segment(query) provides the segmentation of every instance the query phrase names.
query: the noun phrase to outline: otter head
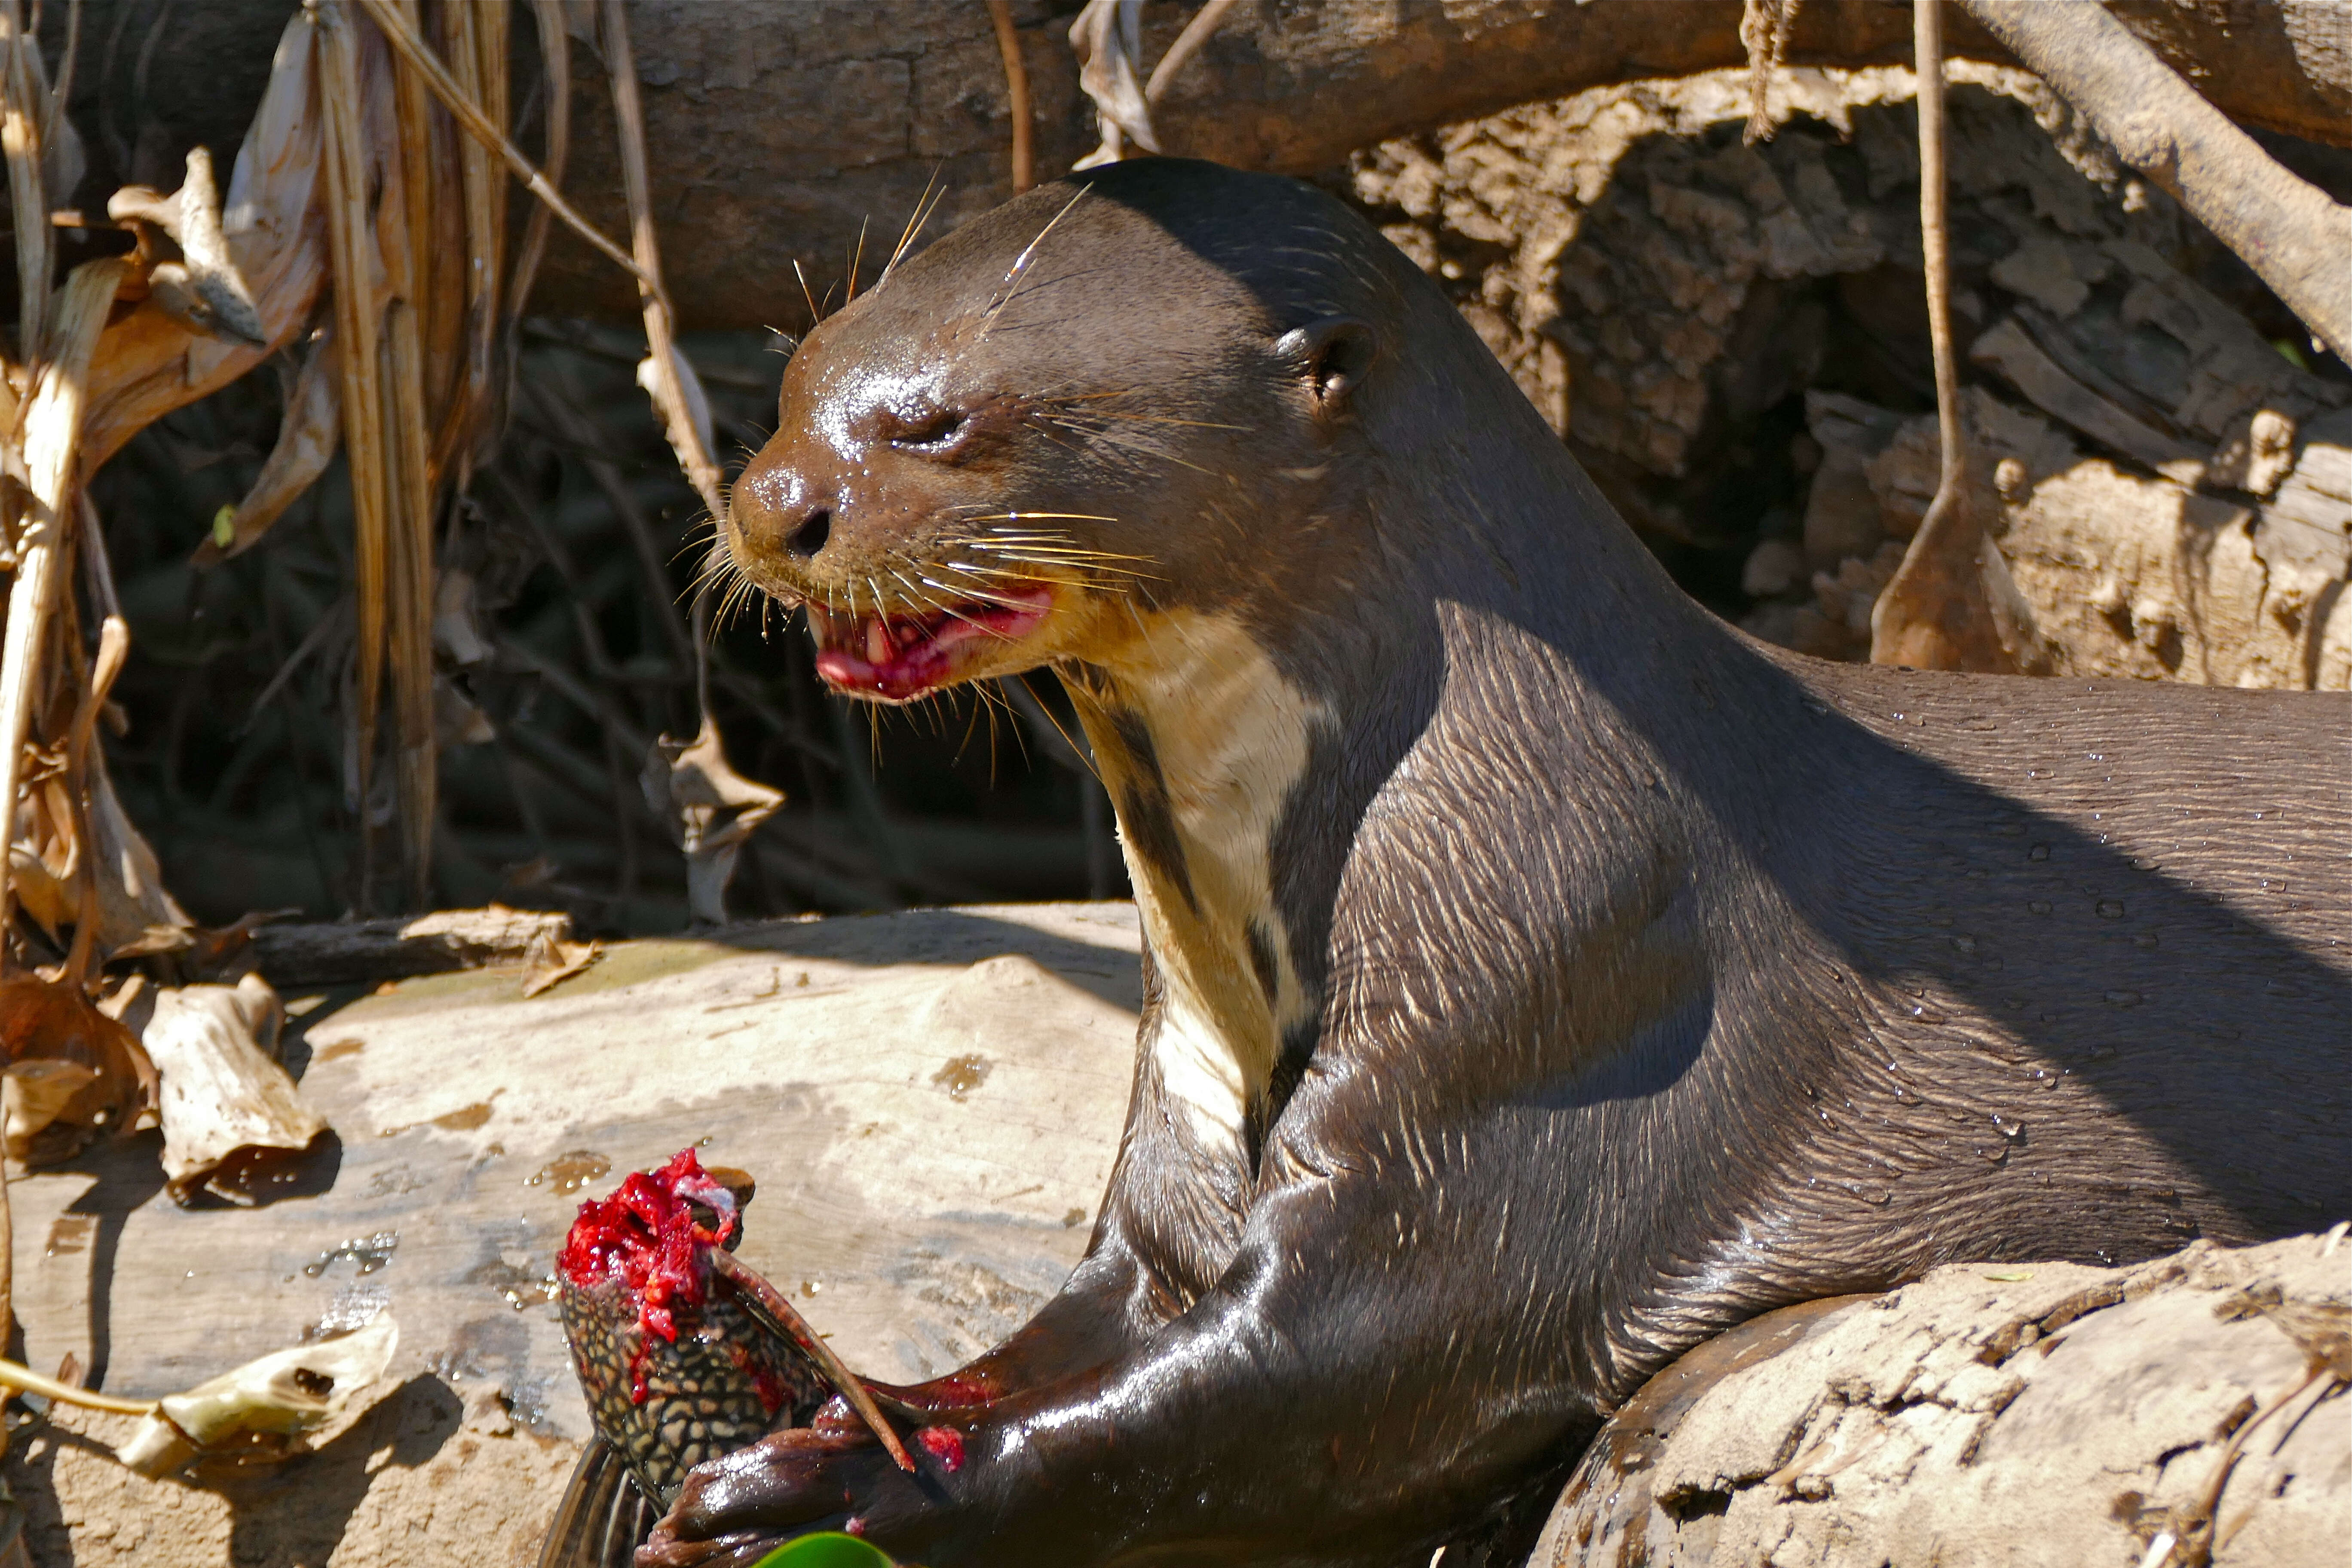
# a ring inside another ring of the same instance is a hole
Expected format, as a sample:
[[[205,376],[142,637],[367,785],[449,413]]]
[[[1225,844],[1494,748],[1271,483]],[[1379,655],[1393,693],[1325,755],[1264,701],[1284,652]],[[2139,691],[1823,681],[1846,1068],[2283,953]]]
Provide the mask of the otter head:
[[[954,684],[1063,661],[1114,664],[1166,609],[1236,610],[1279,591],[1286,517],[1330,509],[1381,357],[1362,299],[1404,264],[1361,221],[1308,186],[1200,163],[1157,159],[1104,168],[1034,192],[981,217],[902,264],[812,331],[785,367],[777,431],[737,481],[722,544],[732,565],[761,590],[807,607],[822,678],[837,689],[883,702],[908,702]]]

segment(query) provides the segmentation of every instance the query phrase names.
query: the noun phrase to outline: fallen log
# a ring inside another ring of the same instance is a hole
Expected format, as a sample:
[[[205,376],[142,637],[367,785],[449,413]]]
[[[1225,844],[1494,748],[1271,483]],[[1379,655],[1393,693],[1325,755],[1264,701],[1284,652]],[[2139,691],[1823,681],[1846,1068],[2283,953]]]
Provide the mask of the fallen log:
[[[2133,1268],[2097,1268],[2068,1264],[1956,1264],[1888,1295],[1836,1298],[1769,1313],[1701,1345],[1656,1375],[1616,1414],[1580,1461],[1528,1568],[1638,1562],[1663,1568],[1714,1563],[1990,1563],[2063,1568],[2103,1563],[2252,1568],[2333,1568],[2352,1529],[2352,1426],[2345,1418],[2352,1306],[2341,1225],[2331,1233],[2230,1251],[2204,1243]]]
[[[824,283],[845,274],[862,226],[894,233],[934,178],[945,191],[933,235],[1010,196],[1011,121],[1003,60],[987,8],[893,0],[842,9],[784,0],[631,0],[650,153],[665,172],[658,208],[673,289],[689,326],[799,328],[807,318],[793,262]],[[1308,8],[1236,5],[1152,109],[1166,151],[1300,174],[1331,168],[1357,147],[1592,86],[1744,65],[1739,0],[1477,0],[1401,8],[1383,0],[1334,0]],[[2352,146],[2352,55],[2336,0],[2247,0],[2225,8],[2178,0],[2117,0],[2113,16],[2234,121],[2316,141]],[[178,143],[209,142],[224,157],[249,119],[289,0],[219,0],[163,18],[142,109]],[[1017,0],[1011,7],[1034,112],[1038,175],[1052,178],[1097,144],[1097,125],[1066,36],[1074,7],[1055,0]],[[1811,0],[1799,10],[1783,59],[1790,67],[1907,63],[1912,54],[1909,10],[1872,0]],[[575,45],[570,194],[608,236],[627,228],[607,82],[586,45]],[[533,302],[542,311],[635,315],[634,282],[572,237],[558,235]],[[73,110],[96,154],[109,152],[96,116],[126,99],[133,47],[111,67],[83,71]],[[1952,58],[2014,64],[2011,51],[1957,5],[1947,6],[1947,53]],[[1146,7],[1142,56],[1158,60],[1199,7],[1187,2]],[[127,0],[88,0],[81,36],[107,38]],[[66,6],[46,9],[44,42],[60,49]],[[99,166],[93,184],[124,174]]]

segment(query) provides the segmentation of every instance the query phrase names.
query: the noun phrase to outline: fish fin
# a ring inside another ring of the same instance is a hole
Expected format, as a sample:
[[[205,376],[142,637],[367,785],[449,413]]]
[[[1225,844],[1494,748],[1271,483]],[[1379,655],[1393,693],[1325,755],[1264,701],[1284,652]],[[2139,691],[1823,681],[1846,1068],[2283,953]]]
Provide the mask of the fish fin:
[[[648,1536],[664,1511],[641,1491],[617,1451],[601,1437],[591,1437],[572,1473],[537,1560],[539,1568],[632,1568],[635,1548]]]

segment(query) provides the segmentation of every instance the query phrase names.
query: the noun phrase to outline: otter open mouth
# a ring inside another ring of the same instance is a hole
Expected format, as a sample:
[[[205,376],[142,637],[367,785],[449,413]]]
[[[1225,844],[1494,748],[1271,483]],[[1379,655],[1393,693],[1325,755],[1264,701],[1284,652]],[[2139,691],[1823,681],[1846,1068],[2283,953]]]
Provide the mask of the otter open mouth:
[[[894,702],[908,701],[955,683],[989,647],[1024,636],[1042,622],[1052,604],[1052,589],[1041,587],[993,594],[989,601],[969,600],[916,614],[859,613],[832,609],[812,600],[806,606],[817,646],[816,669],[825,683],[843,691]]]

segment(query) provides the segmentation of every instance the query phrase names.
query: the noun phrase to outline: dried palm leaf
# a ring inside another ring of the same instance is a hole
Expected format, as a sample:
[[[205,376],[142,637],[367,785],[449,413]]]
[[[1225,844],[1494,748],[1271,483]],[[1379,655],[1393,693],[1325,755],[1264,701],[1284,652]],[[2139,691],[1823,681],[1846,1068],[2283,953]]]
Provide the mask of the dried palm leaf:
[[[403,18],[394,0],[357,0],[375,20],[395,52],[425,79],[433,92],[468,133],[496,150],[526,188],[594,248],[645,281],[635,259],[600,232],[572,207],[530,163],[459,89],[446,68]]]
[[[327,272],[327,246],[320,212],[322,121],[317,79],[318,31],[305,15],[296,15],[280,37],[267,89],[235,163],[222,211],[222,240],[227,258],[248,290],[267,349],[199,334],[151,298],[105,331],[93,363],[83,449],[84,471],[93,471],[141,429],[168,412],[202,398],[256,366],[274,349],[291,341],[308,324]]]
[[[209,150],[199,146],[187,154],[185,179],[180,190],[166,197],[144,186],[122,186],[109,198],[109,217],[131,224],[141,236],[142,254],[154,250],[158,234],[173,253],[150,265],[147,280],[149,296],[163,312],[193,332],[257,349],[268,349],[269,342],[248,286],[237,269],[224,237],[221,206]]]
[[[49,304],[53,248],[42,163],[40,127],[47,116],[47,94],[41,89],[38,42],[26,33],[19,0],[6,0],[0,6],[0,77],[5,77],[5,90],[0,90],[0,153],[5,153],[10,181],[12,215],[20,299],[18,353],[23,361],[31,362],[42,355]]]
[[[79,511],[73,494],[77,453],[91,355],[127,264],[111,257],[80,265],[60,292],[49,353],[23,411],[19,433],[29,491],[4,637],[0,637],[0,802],[13,802],[17,795],[38,669],[48,638],[68,525]],[[0,875],[0,928],[5,928],[9,907],[7,879]]]
[[[500,315],[499,285],[505,268],[506,183],[497,153],[473,137],[465,137],[457,148],[462,181],[466,246],[466,362],[463,395],[452,400],[436,449],[442,468],[453,455],[467,468],[474,455],[468,437],[493,429],[497,383],[494,361]],[[457,5],[442,10],[446,55],[458,87],[481,109],[487,121],[503,133],[509,123],[509,7]]]
[[[352,475],[357,614],[354,679],[352,793],[363,810],[370,796],[383,682],[387,607],[392,596],[392,462],[381,368],[382,311],[388,285],[376,245],[375,225],[405,222],[404,205],[388,199],[371,205],[373,189],[399,190],[397,184],[376,184],[382,155],[398,151],[371,141],[391,128],[388,107],[379,102],[392,87],[384,72],[367,68],[370,40],[339,0],[323,0],[313,11],[319,39],[328,236],[341,371],[344,444]],[[373,837],[362,826],[362,906],[368,901]]]
[[[289,398],[274,447],[253,487],[233,512],[220,523],[192,557],[194,566],[208,567],[240,553],[260,541],[287,509],[307,490],[331,461],[341,439],[341,369],[332,328],[320,328],[316,335]]]

